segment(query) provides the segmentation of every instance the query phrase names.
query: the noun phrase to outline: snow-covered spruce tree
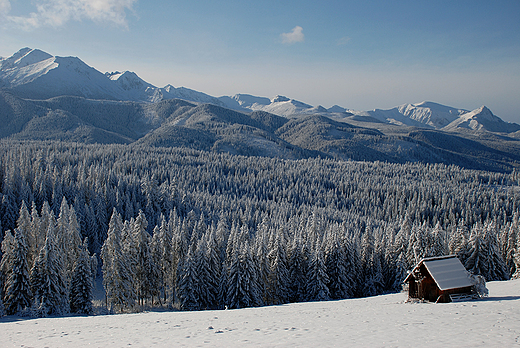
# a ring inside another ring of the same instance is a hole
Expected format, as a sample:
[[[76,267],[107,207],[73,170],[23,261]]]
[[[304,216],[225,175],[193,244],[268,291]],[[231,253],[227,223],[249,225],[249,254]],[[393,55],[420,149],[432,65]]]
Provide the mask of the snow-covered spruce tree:
[[[72,313],[91,315],[93,311],[92,299],[93,295],[93,276],[90,257],[88,251],[88,241],[86,238],[79,248],[79,254],[74,267],[71,281],[70,300],[70,307]]]
[[[106,233],[108,230],[108,219],[107,214],[110,214],[110,210],[107,210],[107,204],[108,198],[102,195],[96,195],[93,201],[93,209],[95,213],[96,217],[96,224],[98,231],[98,236],[99,240],[106,240]]]
[[[45,242],[47,236],[47,232],[50,225],[56,226],[56,219],[54,214],[51,210],[49,203],[45,200],[41,209],[39,225],[38,241],[38,245],[37,258],[39,253]]]
[[[216,234],[216,229],[213,224],[203,241],[207,244],[204,256],[205,262],[207,265],[207,271],[205,272],[206,304],[205,308],[214,309],[218,308],[219,304],[219,284],[221,277],[221,268],[222,262],[220,258],[220,254],[217,243]]]
[[[12,186],[6,184],[3,191],[2,199],[1,197],[0,211],[2,218],[3,223],[2,224],[4,229],[9,230],[14,230],[16,226],[17,209],[15,196],[12,189]]]
[[[500,251],[497,237],[498,233],[496,229],[496,221],[489,221],[484,225],[485,231],[485,235],[484,237],[486,245],[487,253],[487,259],[488,271],[484,278],[488,281],[503,280],[509,279],[509,275],[506,270],[506,266]]]
[[[56,238],[57,246],[60,250],[60,258],[61,256],[64,269],[65,280],[67,284],[70,284],[74,265],[78,257],[79,249],[81,244],[80,227],[75,212],[74,208],[68,205],[67,200],[63,197],[60,207],[60,213],[57,221]]]
[[[13,267],[14,257],[14,251],[16,242],[11,230],[5,231],[5,234],[1,246],[2,257],[0,263],[0,283],[5,284],[6,277]],[[3,298],[5,292],[5,288],[3,285],[0,289],[0,298]]]
[[[179,265],[179,269],[177,273],[179,277],[177,281],[178,285],[178,295],[180,303],[180,308],[183,310],[200,310],[200,303],[198,295],[198,279],[195,256],[195,247],[191,245],[184,260],[181,261]]]
[[[49,224],[45,242],[31,271],[30,279],[32,291],[34,296],[33,305],[33,310],[37,316],[44,317],[51,315],[61,315],[69,312],[68,293],[64,276],[62,260],[58,254],[60,250],[56,245],[55,238],[56,228],[54,224]]]
[[[269,217],[265,214],[257,228],[252,248],[255,256],[255,261],[258,271],[258,279],[262,296],[264,303],[269,304],[271,303],[269,299],[269,271],[268,244],[270,244],[268,240],[272,238],[273,235],[269,221]]]
[[[361,257],[360,264],[362,279],[361,287],[358,290],[360,296],[373,296],[382,293],[383,289],[383,278],[381,260],[384,258],[381,254],[381,249],[379,244],[376,245],[373,234],[375,229],[368,227],[363,236],[361,243]]]
[[[287,260],[285,248],[284,233],[283,228],[282,228],[274,233],[274,242],[269,251],[268,256],[269,267],[267,280],[268,282],[267,290],[268,294],[267,298],[268,304],[283,304],[289,302],[289,275],[287,267]]]
[[[512,276],[512,279],[520,279],[520,238],[518,238],[517,241],[516,247],[514,253],[514,257],[513,261],[515,265],[515,272]]]
[[[152,298],[157,295],[158,267],[154,262],[151,246],[151,237],[147,230],[148,223],[144,214],[141,210],[131,227],[131,242],[129,250],[132,255],[133,262],[135,269],[135,273],[134,284],[140,305],[144,305],[146,300]]]
[[[446,255],[448,249],[446,241],[446,231],[443,230],[439,222],[435,226],[433,230],[431,231],[430,236],[431,244],[429,249],[428,256],[441,256]]]
[[[99,232],[97,228],[97,224],[96,217],[91,204],[87,203],[84,210],[84,235],[88,238],[89,242],[89,250],[93,253],[100,253],[102,242],[99,237]]]
[[[345,223],[343,223],[342,229],[344,234],[341,242],[341,246],[343,249],[345,264],[344,263],[345,271],[346,283],[348,287],[346,294],[349,298],[355,296],[358,286],[357,282],[358,282],[360,272],[358,264],[359,262],[359,256],[358,249],[356,245],[356,242],[346,235]]]
[[[11,268],[6,276],[4,287],[5,291],[4,302],[6,313],[10,315],[18,313],[31,306],[31,300],[32,296],[30,287],[29,276],[29,270],[27,262],[27,245],[23,230],[16,228],[14,237],[15,241],[13,251]]]
[[[17,229],[19,229],[23,235],[26,242],[27,250],[27,261],[29,269],[31,268],[37,253],[36,241],[34,237],[33,231],[33,227],[31,221],[31,217],[24,200],[22,203],[19,212],[19,216],[17,220]]]
[[[327,285],[329,281],[323,253],[319,245],[317,245],[316,249],[313,253],[311,260],[309,264],[307,279],[308,283],[306,289],[307,301],[324,301],[330,299],[330,293]]]
[[[460,259],[463,265],[467,256],[467,244],[469,233],[468,229],[463,221],[460,221],[454,228],[456,229],[452,232],[449,238],[448,245],[448,250],[450,254],[455,255]]]
[[[415,265],[420,262],[423,258],[427,256],[428,249],[427,228],[426,223],[420,225],[416,224],[413,225],[410,234],[410,238],[408,244],[407,254],[408,264]]]
[[[102,270],[103,274],[103,283],[106,294],[107,308],[112,312],[116,312],[128,310],[132,310],[135,306],[137,300],[137,296],[134,287],[134,274],[128,256],[124,251],[122,243],[122,238],[123,224],[121,216],[114,208],[110,222],[106,240],[101,249],[101,258],[103,262]]]
[[[159,294],[159,301],[162,306],[161,295],[165,304],[169,298],[171,302],[171,296],[169,276],[172,265],[172,235],[171,230],[168,229],[168,225],[163,215],[160,216],[160,226],[156,226],[154,229],[154,233],[152,237],[151,246],[154,262],[157,266],[158,277],[157,280],[158,287],[157,291]]]
[[[353,295],[351,290],[352,286],[352,279],[349,279],[349,274],[347,273],[346,264],[347,263],[345,251],[343,247],[340,243],[339,236],[340,226],[337,224],[331,224],[327,230],[324,242],[325,242],[325,264],[329,281],[328,282],[327,286],[329,290],[331,299],[342,299],[351,297]]]
[[[179,299],[177,295],[179,274],[178,273],[187,254],[189,245],[188,236],[187,224],[185,220],[177,217],[173,219],[171,213],[169,223],[172,229],[172,253],[171,260],[172,266],[170,270],[170,277],[171,281],[170,284],[172,296],[171,304],[177,303]]]
[[[410,264],[407,258],[407,249],[408,243],[410,238],[411,226],[408,215],[407,215],[405,220],[402,222],[399,230],[395,236],[389,254],[390,259],[393,260],[394,264],[396,263],[399,258],[401,258],[401,262],[400,267],[404,267],[405,271],[416,265]],[[401,271],[396,270],[394,277],[394,284],[401,281],[398,275]]]
[[[291,242],[288,253],[288,266],[289,288],[289,302],[302,302],[306,300],[307,296],[307,282],[309,254],[307,243],[302,238],[302,233],[299,229]]]
[[[505,240],[503,242],[504,248],[503,252],[504,260],[506,264],[506,271],[511,278],[517,269],[514,261],[515,257],[515,252],[516,246],[520,237],[519,230],[520,232],[520,218],[518,213],[516,213],[513,218],[511,223],[507,229],[503,232],[503,236]]]
[[[486,277],[488,273],[489,267],[487,263],[487,256],[488,252],[486,244],[484,238],[483,226],[479,224],[472,227],[467,247],[467,256],[464,261],[464,265],[467,271],[475,275],[480,275]]]
[[[31,237],[27,238],[33,243],[29,245],[28,244],[29,250],[28,262],[31,269],[32,267],[37,257],[38,257],[39,251],[44,244],[45,238],[46,230],[42,231],[41,224],[41,218],[39,213],[35,201],[32,202],[30,219],[31,221],[30,233]]]
[[[260,288],[258,284],[258,277],[257,270],[253,261],[249,245],[249,241],[246,239],[232,248],[231,260],[228,263],[228,282],[226,299],[228,308],[243,308],[261,305],[262,301],[261,297]]]
[[[409,270],[406,259],[404,253],[400,253],[395,263],[395,278],[390,290],[393,291],[398,292],[402,290],[403,282],[405,279]]]
[[[218,286],[217,305],[216,303],[218,309],[223,309],[227,301],[226,297],[227,295],[228,273],[226,254],[226,248],[230,232],[226,217],[222,213],[219,218],[217,225],[216,234],[216,238],[219,255],[220,263],[220,276]]]
[[[196,288],[197,296],[199,300],[199,305],[201,309],[207,309],[211,306],[214,301],[214,292],[208,292],[209,288],[205,285],[213,283],[212,276],[209,272],[209,265],[207,257],[206,258],[208,245],[206,240],[207,236],[205,233],[196,243],[195,256],[194,260],[197,278],[197,284]]]
[[[384,259],[381,254],[381,249],[377,248],[373,255],[369,263],[368,272],[365,277],[365,286],[364,284],[365,292],[365,296],[374,296],[383,293],[384,289],[383,269],[382,260]]]

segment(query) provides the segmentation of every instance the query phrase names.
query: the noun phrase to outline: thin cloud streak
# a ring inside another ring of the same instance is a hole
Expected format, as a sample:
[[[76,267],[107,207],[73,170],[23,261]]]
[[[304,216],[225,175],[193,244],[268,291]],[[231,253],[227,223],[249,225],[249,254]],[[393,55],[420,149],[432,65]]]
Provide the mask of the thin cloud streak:
[[[350,37],[343,37],[337,41],[337,45],[340,46],[346,45],[351,39]]]

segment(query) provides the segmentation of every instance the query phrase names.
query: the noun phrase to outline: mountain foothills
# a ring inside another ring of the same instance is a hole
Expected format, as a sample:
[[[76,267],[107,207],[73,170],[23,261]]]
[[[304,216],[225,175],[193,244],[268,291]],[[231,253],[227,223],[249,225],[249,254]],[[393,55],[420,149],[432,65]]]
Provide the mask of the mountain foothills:
[[[520,125],[503,121],[484,106],[472,111],[453,108],[430,102],[402,105],[389,110],[354,111],[336,105],[328,109],[321,106],[316,107],[282,96],[277,96],[271,99],[243,94],[218,98],[183,87],[177,88],[170,85],[160,88],[151,85],[132,72],[113,72],[103,74],[75,57],[56,57],[37,49],[24,48],[8,58],[0,58],[0,137],[21,140],[54,140],[109,144],[136,144],[160,147],[186,147],[200,150],[289,159],[317,157],[347,160],[379,160],[398,163],[414,162],[456,164],[467,168],[500,171],[509,171],[520,166]]]

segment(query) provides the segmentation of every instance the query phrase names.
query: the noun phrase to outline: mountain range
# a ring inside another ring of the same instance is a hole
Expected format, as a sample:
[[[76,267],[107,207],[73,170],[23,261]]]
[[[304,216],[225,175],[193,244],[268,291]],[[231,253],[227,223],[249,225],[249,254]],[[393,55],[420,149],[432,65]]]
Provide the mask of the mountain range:
[[[37,49],[24,48],[7,58],[0,58],[0,138],[24,140],[57,140],[93,143],[121,143],[154,146],[178,146],[210,151],[223,151],[238,154],[298,159],[318,156],[349,160],[379,160],[395,162],[416,161],[453,164],[471,168],[507,171],[520,166],[520,125],[503,121],[484,106],[471,111],[449,107],[431,102],[403,105],[387,110],[355,111],[336,105],[328,109],[321,106],[314,106],[279,95],[273,98],[260,97],[244,94],[216,97],[184,87],[167,86],[159,88],[141,79],[136,73],[127,71],[103,73],[89,66],[77,57],[57,57]]]

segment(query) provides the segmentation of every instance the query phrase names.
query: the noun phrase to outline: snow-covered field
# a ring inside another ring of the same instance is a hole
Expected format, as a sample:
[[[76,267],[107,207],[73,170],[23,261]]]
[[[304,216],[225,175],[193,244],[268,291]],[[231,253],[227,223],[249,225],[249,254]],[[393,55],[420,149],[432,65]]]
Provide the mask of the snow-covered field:
[[[147,347],[175,347],[179,346],[200,347],[261,346],[272,347],[276,346],[315,347],[331,346],[346,347],[407,347],[416,346],[441,347],[465,347],[486,346],[503,347],[520,346],[520,280],[488,283],[490,297],[483,300],[445,304],[417,303],[405,303],[406,295],[402,293],[350,300],[292,304],[259,308],[219,311],[181,312],[154,312],[106,316],[28,319],[13,317],[0,318],[0,347]]]

